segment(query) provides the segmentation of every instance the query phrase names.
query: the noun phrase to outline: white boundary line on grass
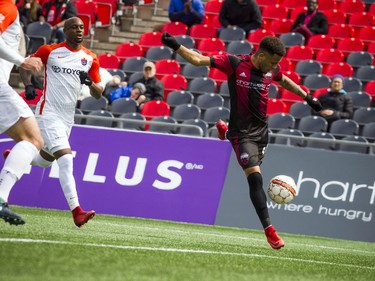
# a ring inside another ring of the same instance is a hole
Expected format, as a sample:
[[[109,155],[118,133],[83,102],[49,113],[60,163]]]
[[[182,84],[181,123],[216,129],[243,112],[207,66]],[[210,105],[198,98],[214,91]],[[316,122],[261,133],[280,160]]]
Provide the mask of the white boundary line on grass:
[[[316,264],[322,264],[335,266],[342,267],[348,267],[360,269],[375,270],[375,267],[362,266],[350,264],[343,264],[331,262],[320,261],[303,259],[296,258],[292,258],[277,256],[272,256],[256,254],[241,253],[233,252],[225,252],[215,251],[201,250],[187,249],[151,247],[134,246],[116,245],[107,244],[85,243],[80,243],[65,241],[44,240],[34,239],[10,238],[0,238],[0,241],[6,242],[25,243],[42,243],[46,244],[69,245],[76,245],[89,247],[108,248],[130,250],[157,251],[165,252],[186,253],[200,254],[219,255],[241,256],[244,257],[261,258],[272,259],[285,260],[302,262]]]
[[[187,231],[178,229],[174,229],[168,228],[169,229],[164,229],[157,227],[148,227],[131,225],[127,224],[125,228],[134,228],[151,230],[160,231],[164,231],[191,234],[209,236],[223,237],[227,238],[236,239],[256,241],[264,241],[264,239],[255,238],[249,237],[238,236],[218,234],[219,233],[211,233],[196,231]],[[350,248],[344,248],[328,246],[307,244],[288,242],[288,245],[293,244],[300,246],[310,247],[315,248],[319,248],[328,250],[332,250],[336,251],[336,250],[348,252],[353,253],[351,252],[356,252],[365,254],[369,254],[373,255],[374,253],[373,251],[369,251]],[[108,224],[112,226],[118,226],[122,227],[125,225],[113,223],[101,222],[101,224]]]

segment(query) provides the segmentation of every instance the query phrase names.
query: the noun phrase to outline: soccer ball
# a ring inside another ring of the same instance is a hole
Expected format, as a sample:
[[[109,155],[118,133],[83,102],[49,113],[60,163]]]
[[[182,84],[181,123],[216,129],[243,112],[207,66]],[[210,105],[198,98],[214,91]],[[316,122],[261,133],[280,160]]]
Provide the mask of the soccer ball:
[[[270,199],[276,203],[281,204],[287,204],[289,203],[295,198],[296,194],[296,186],[295,182],[291,177],[284,175],[280,175],[271,179],[271,180],[268,187],[268,192]]]

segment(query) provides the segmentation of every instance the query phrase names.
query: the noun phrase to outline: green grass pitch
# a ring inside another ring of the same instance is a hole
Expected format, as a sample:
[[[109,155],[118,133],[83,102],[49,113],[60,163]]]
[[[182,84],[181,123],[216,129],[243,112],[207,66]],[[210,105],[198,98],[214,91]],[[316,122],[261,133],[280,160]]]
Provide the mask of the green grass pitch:
[[[12,209],[23,215],[27,224],[20,226],[11,226],[0,220],[0,280],[40,281],[47,280],[81,281],[94,280],[150,280],[154,281],[165,280],[177,281],[192,280],[216,281],[221,280],[237,281],[242,280],[272,281],[287,280],[348,280],[352,281],[365,280],[375,280],[375,243],[367,243],[307,236],[279,233],[285,241],[285,247],[280,250],[271,250],[262,231],[244,229],[180,223],[145,219],[100,215],[80,229],[75,227],[70,212],[13,206]]]

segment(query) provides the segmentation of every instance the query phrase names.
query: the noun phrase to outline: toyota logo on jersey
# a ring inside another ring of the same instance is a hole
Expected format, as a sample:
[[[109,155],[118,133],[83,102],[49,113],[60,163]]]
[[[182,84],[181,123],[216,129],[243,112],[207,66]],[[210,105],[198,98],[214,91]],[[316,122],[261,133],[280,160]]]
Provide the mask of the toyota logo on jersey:
[[[62,68],[58,66],[53,65],[52,67],[51,65],[51,69],[56,73],[63,73],[70,74],[79,75],[79,73],[81,70],[74,69],[62,67]]]

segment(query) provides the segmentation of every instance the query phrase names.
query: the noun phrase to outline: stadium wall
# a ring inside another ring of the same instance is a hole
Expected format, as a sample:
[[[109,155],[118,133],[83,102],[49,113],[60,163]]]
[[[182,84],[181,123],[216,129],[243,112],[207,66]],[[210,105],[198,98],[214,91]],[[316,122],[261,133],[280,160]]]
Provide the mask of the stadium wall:
[[[72,131],[71,142],[75,157],[74,172],[81,204],[83,208],[96,210],[97,214],[106,214],[238,227],[260,229],[260,224],[250,203],[246,180],[232,152],[229,142],[206,138],[199,138],[102,128],[98,127],[75,126]],[[262,167],[265,185],[274,175],[285,174],[294,178],[298,186],[298,196],[291,204],[283,206],[268,203],[273,222],[279,231],[283,232],[375,242],[374,211],[375,189],[374,177],[375,157],[368,155],[270,145]],[[12,191],[8,203],[25,206],[69,210],[60,187],[58,177],[58,169],[56,162],[50,169],[44,169],[30,166],[29,174],[24,175]],[[4,135],[0,135],[0,149],[12,148],[13,142]]]

